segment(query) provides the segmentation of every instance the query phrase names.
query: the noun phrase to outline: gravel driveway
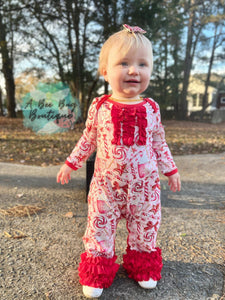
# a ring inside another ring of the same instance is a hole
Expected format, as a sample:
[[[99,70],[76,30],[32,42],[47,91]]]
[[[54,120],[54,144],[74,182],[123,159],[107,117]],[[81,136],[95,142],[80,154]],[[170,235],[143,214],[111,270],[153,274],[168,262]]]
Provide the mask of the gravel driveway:
[[[71,183],[66,186],[59,186],[54,179],[60,166],[44,167],[39,167],[0,163],[0,235],[0,300],[29,299],[45,300],[50,299],[59,300],[86,299],[82,294],[82,290],[78,280],[77,268],[80,260],[79,256],[83,251],[82,236],[85,230],[87,213],[87,205],[85,201],[85,167],[73,174]],[[128,278],[124,270],[121,266],[112,286],[104,291],[100,299],[125,300],[181,300],[214,300],[225,299],[224,293],[225,227],[225,153],[212,155],[201,155],[175,156],[175,160],[178,166],[182,179],[182,192],[174,194],[168,190],[166,178],[162,178],[162,222],[158,237],[158,246],[162,248],[164,263],[161,280],[155,290],[145,290],[139,287],[137,283]],[[45,208],[36,214],[23,217],[11,217],[2,215],[4,211],[16,205],[32,206]],[[116,245],[117,262],[121,263],[126,246],[126,229],[125,222],[121,221],[118,226]]]

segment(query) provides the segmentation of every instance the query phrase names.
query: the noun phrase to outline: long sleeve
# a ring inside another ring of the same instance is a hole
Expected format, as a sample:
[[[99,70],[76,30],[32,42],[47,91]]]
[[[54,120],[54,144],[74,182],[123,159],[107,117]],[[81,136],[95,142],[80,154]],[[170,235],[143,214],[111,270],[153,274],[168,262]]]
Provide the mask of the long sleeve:
[[[84,162],[88,159],[88,158],[95,150],[97,146],[97,110],[96,106],[98,102],[98,98],[95,98],[90,107],[88,113],[85,130],[84,129],[83,134],[73,150],[70,155],[67,159],[65,163],[74,170],[78,170],[77,169],[82,167]]]
[[[170,176],[178,172],[177,168],[175,164],[169,148],[166,142],[165,137],[165,132],[161,122],[160,110],[158,104],[156,104],[155,123],[155,125],[153,135],[153,141],[152,146],[153,144],[153,149],[156,155],[158,166],[161,172],[166,176]]]

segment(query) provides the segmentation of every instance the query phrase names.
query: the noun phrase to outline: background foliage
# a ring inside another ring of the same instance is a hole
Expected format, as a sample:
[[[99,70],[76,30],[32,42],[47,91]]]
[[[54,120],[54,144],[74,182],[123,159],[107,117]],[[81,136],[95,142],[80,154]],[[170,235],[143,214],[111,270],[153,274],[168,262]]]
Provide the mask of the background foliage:
[[[121,24],[126,23],[143,27],[153,44],[154,54],[154,71],[148,93],[159,102],[162,107],[173,106],[177,118],[185,119],[187,112],[187,96],[190,72],[201,65],[205,66],[204,70],[208,75],[205,80],[205,95],[207,95],[207,88],[214,65],[219,62],[223,64],[225,57],[224,53],[225,41],[225,0],[155,0],[146,1],[128,0],[78,0],[0,0],[0,46],[1,66],[0,70],[5,80],[7,103],[9,117],[16,117],[15,108],[16,104],[15,91],[15,71],[21,70],[28,74],[35,71],[36,76],[40,76],[48,72],[60,81],[68,83],[75,96],[79,98],[84,118],[92,98],[100,93],[107,92],[107,86],[97,74],[98,56],[103,41],[111,34],[121,28]],[[99,88],[104,86],[105,91]]]

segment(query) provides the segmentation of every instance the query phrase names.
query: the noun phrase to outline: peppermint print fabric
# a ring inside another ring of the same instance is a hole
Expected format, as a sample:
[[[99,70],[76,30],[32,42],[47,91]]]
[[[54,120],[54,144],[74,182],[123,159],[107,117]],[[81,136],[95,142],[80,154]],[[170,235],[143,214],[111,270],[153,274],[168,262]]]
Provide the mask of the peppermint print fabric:
[[[88,200],[89,207],[87,228],[83,239],[86,252],[92,255],[110,258],[114,257],[114,244],[117,224],[121,218],[125,218],[127,222],[128,234],[128,247],[132,250],[148,252],[155,251],[157,232],[160,225],[161,216],[160,193],[160,186],[158,168],[164,175],[170,175],[177,172],[175,164],[165,140],[164,130],[161,122],[158,104],[154,101],[145,101],[136,105],[123,105],[110,100],[108,95],[94,100],[89,110],[86,127],[81,138],[65,163],[75,170],[81,167],[85,161],[97,147],[94,175],[92,179]]]

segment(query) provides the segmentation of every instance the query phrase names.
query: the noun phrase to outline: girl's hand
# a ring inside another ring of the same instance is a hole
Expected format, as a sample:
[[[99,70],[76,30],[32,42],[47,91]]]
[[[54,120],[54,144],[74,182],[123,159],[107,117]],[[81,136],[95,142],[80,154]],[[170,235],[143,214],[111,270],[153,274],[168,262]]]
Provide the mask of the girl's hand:
[[[67,185],[70,179],[71,181],[71,172],[74,170],[70,168],[70,167],[65,164],[61,167],[61,168],[57,175],[57,183],[60,183],[60,181],[62,185],[66,183]]]
[[[179,173],[176,173],[168,177],[168,184],[170,188],[170,190],[174,192],[182,190],[181,189],[181,184],[180,177]]]

